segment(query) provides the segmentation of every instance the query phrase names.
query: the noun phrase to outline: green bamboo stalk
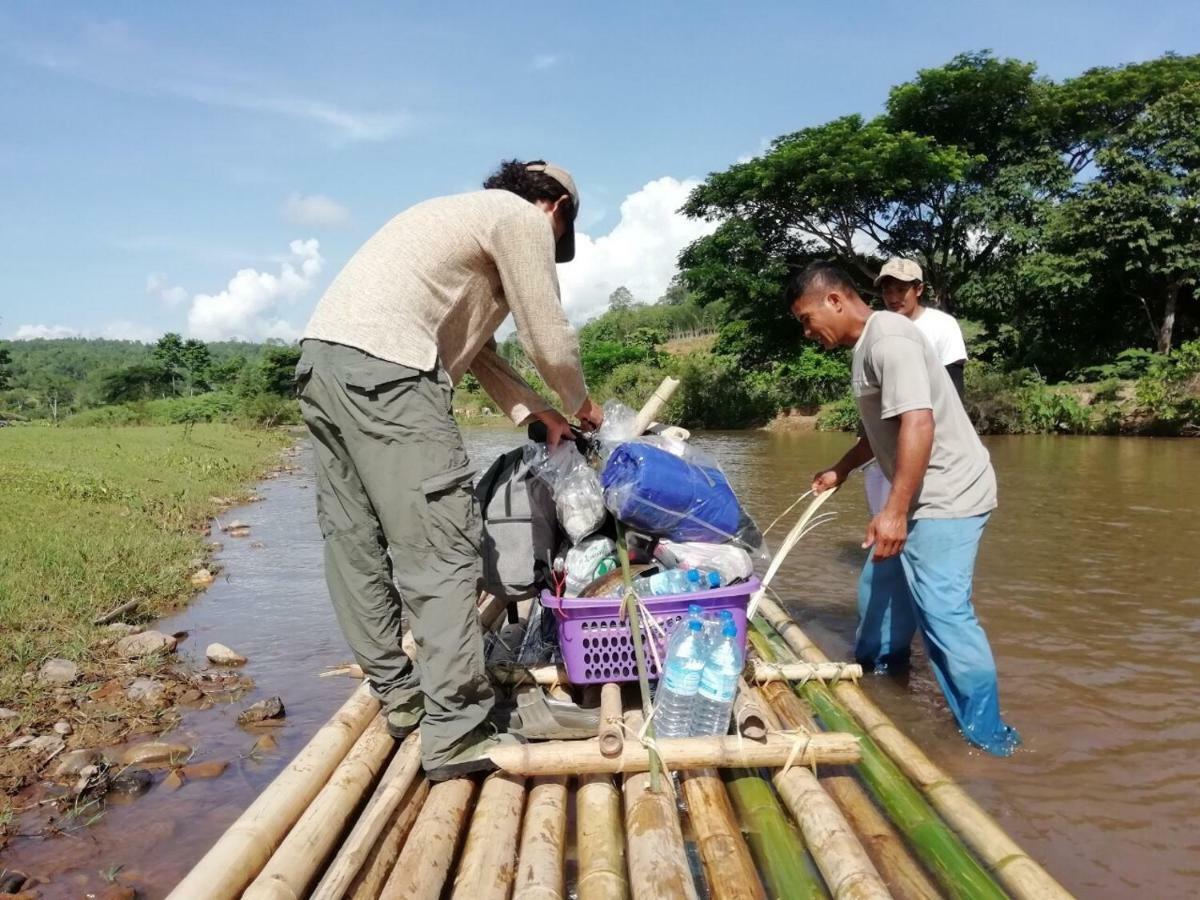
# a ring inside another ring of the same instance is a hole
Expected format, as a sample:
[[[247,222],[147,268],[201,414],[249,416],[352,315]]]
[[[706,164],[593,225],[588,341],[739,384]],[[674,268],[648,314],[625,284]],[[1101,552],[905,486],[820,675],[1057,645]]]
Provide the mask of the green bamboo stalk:
[[[920,792],[840,704],[825,685],[815,680],[793,689],[810,703],[825,728],[855,734],[860,740],[863,760],[854,767],[899,831],[905,836],[917,856],[950,897],[966,900],[1002,900],[1008,896],[928,803]],[[756,650],[765,661],[792,661],[797,658],[780,635],[760,616],[756,616],[748,633]]]
[[[650,789],[657,794],[661,788],[662,762],[653,746],[655,731],[652,716],[652,702],[642,637],[639,607],[633,587],[629,557],[624,526],[618,521],[616,525],[618,559],[622,569],[625,590],[623,609],[629,615],[631,638],[633,644],[644,718],[646,722],[646,735],[650,740],[648,751],[650,765],[649,772]]]
[[[751,769],[731,769],[726,772],[726,784],[765,887],[772,898],[816,900],[830,896],[810,859],[801,836],[786,814],[769,782]]]

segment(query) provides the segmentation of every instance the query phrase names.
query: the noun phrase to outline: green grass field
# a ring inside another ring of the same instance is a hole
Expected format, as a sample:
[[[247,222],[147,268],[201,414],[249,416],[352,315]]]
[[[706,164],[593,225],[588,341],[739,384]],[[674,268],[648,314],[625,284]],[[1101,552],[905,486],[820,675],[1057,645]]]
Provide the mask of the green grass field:
[[[41,427],[12,427],[0,430],[0,696],[9,706],[18,695],[21,674],[50,655],[76,660],[84,674],[104,669],[89,653],[99,633],[90,623],[96,616],[130,598],[143,599],[137,614],[143,619],[163,612],[190,596],[189,563],[202,553],[201,529],[218,504],[211,498],[243,496],[255,480],[275,464],[288,440],[287,434],[212,425],[74,429]]]

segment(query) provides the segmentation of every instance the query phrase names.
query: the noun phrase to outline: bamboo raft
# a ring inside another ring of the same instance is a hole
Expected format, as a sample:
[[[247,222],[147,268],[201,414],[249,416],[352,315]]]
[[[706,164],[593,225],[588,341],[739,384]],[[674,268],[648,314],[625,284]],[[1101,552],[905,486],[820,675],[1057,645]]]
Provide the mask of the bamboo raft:
[[[577,699],[599,708],[599,728],[594,739],[532,743],[495,752],[496,772],[431,784],[422,775],[418,734],[399,744],[387,733],[378,703],[362,685],[173,890],[172,900],[239,897],[275,900],[451,897],[466,900],[608,900],[712,897],[727,900],[830,897],[842,900],[957,898],[1067,898],[1071,895],[877,708],[853,681],[854,668],[831,663],[778,604],[764,598],[750,632],[750,659],[735,710],[736,733],[724,738],[639,739],[643,713],[634,695],[610,684]],[[495,670],[508,685],[549,683],[558,673],[529,671],[523,680],[511,665]],[[502,618],[502,604],[485,596],[479,618],[488,629]],[[673,776],[651,791],[650,759],[656,753]]]

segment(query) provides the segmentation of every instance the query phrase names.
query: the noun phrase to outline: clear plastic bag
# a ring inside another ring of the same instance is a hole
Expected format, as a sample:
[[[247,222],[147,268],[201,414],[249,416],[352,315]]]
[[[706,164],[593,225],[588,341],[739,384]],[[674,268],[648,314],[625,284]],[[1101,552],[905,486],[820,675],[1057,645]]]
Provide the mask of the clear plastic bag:
[[[554,495],[558,519],[574,545],[603,526],[607,513],[598,476],[579,452],[574,443],[563,442],[551,451],[541,445],[530,445],[531,467],[537,477],[549,485]]]
[[[611,399],[603,403],[604,420],[596,436],[601,443],[614,447],[619,444],[632,440],[639,436],[635,433],[637,414],[634,410],[619,401]]]
[[[754,570],[754,563],[749,553],[741,547],[731,544],[719,544],[699,542],[680,542],[662,539],[655,550],[655,557],[665,564],[687,569],[695,569],[719,572],[723,585],[752,577]]]
[[[758,557],[766,557],[761,532],[741,506],[726,477],[715,459],[690,445],[674,441],[668,445],[658,437],[625,442],[614,449],[601,475],[606,506],[619,520],[638,530],[674,541],[737,545]]]
[[[582,540],[579,544],[568,551],[565,558],[566,580],[565,587],[568,596],[576,596],[589,584],[597,578],[616,568],[616,544],[611,538],[601,535],[595,535]]]

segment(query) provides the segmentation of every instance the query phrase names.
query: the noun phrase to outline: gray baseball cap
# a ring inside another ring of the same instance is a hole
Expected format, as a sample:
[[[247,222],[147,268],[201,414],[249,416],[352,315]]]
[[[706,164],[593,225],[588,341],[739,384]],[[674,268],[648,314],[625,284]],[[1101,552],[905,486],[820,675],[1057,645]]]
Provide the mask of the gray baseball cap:
[[[580,199],[574,180],[568,171],[550,162],[529,163],[525,168],[529,171],[541,172],[552,178],[562,186],[564,190],[571,198],[576,218],[580,207]],[[555,260],[558,263],[570,262],[575,257],[575,244],[574,221],[571,221],[569,230],[558,240],[556,247]]]

